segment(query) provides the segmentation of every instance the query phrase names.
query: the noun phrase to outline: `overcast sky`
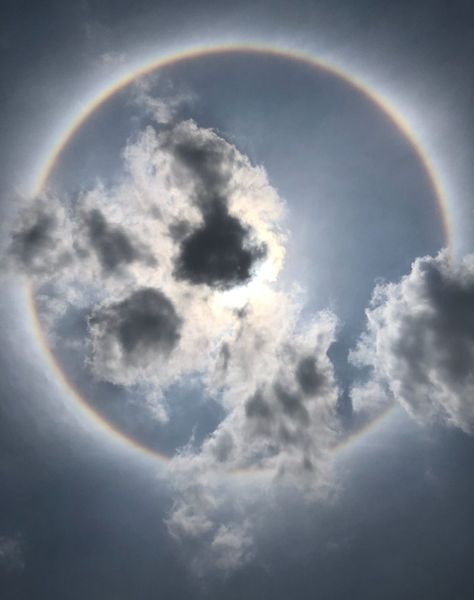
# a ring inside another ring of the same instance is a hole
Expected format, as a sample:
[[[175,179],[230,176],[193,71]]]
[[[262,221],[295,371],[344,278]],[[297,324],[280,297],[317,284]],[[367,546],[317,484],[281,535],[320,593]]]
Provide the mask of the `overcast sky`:
[[[0,159],[2,296],[0,300],[0,596],[5,599],[292,598],[472,598],[474,429],[474,274],[472,185],[474,10],[469,1],[361,2],[141,2],[5,2],[0,26],[1,68]],[[127,88],[95,112],[64,151],[46,191],[31,195],[49,148],[84,103],[130,66],[184,47],[250,42],[297,49],[321,58],[364,83],[408,122],[441,181],[451,222],[454,258],[446,250],[446,233],[428,175],[407,136],[365,95],[335,75],[285,58],[243,54],[202,58],[177,64]],[[85,413],[48,358],[31,321],[26,284],[34,290],[43,334],[64,373],[104,422]],[[166,464],[136,446],[168,454]],[[107,430],[107,423],[133,440],[131,444]],[[369,427],[345,444],[361,424]]]

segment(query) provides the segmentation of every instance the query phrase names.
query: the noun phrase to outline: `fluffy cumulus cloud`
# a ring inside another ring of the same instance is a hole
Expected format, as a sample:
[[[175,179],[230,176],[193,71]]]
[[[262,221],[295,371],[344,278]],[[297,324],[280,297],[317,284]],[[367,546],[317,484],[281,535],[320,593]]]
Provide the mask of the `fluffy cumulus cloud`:
[[[33,277],[38,289],[45,283],[60,315],[69,307],[89,312],[88,362],[96,378],[122,385],[148,384],[161,391],[184,374],[205,372],[217,357],[221,339],[239,324],[238,309],[261,293],[273,294],[271,287],[283,264],[285,234],[281,225],[284,205],[268,181],[264,169],[255,166],[233,146],[212,130],[200,128],[191,120],[157,130],[149,126],[124,152],[124,177],[120,184],[110,189],[100,185],[73,198],[57,199],[49,196],[37,199],[21,213],[10,240],[9,263]],[[170,338],[155,336],[158,322]],[[173,339],[164,352],[164,339]]]
[[[238,568],[253,557],[253,541],[250,522],[246,517],[248,505],[240,494],[231,493],[231,488],[223,483],[223,474],[212,470],[210,466],[196,456],[192,461],[189,457],[182,460],[176,459],[173,466],[171,482],[174,488],[175,499],[166,523],[171,536],[175,542],[194,575],[200,576],[212,573],[224,576]]]
[[[158,123],[163,124],[168,124],[175,121],[183,106],[191,104],[195,101],[194,94],[188,89],[176,89],[172,80],[162,77],[161,74],[155,73],[149,75],[143,76],[134,82],[133,89],[133,95],[134,103],[141,108]]]
[[[228,572],[252,556],[252,524],[246,516],[245,503],[221,483],[235,472],[257,472],[270,484],[296,487],[310,498],[323,494],[331,481],[330,451],[337,437],[337,387],[328,351],[335,338],[336,320],[330,312],[303,318],[303,299],[298,287],[283,289],[277,280],[285,257],[284,203],[269,182],[263,168],[253,165],[240,151],[213,130],[201,128],[192,120],[144,130],[124,151],[124,177],[118,185],[107,189],[102,185],[61,202],[45,196],[21,213],[10,240],[9,261],[33,277],[40,299],[45,297],[43,319],[53,336],[58,316],[72,309],[88,315],[84,346],[87,366],[92,377],[118,385],[140,387],[153,398],[155,412],[163,419],[168,387],[184,378],[198,377],[209,396],[221,403],[225,417],[198,449],[191,443],[170,460],[169,477],[176,497],[167,519],[170,534],[192,555],[189,559],[197,573],[212,567]]]
[[[154,288],[142,288],[134,291],[122,301],[107,304],[94,310],[89,319],[89,324],[95,348],[93,366],[101,376],[108,373],[108,363],[119,364],[126,370],[131,365],[142,364],[146,361],[155,363],[159,356],[166,358],[176,345],[179,339],[182,320],[178,316],[172,303],[162,292]],[[113,375],[107,378],[112,379]]]
[[[195,573],[204,574],[211,569],[227,573],[253,557],[253,538],[263,501],[288,489],[311,501],[329,495],[334,488],[331,464],[332,450],[338,438],[337,385],[328,352],[336,337],[337,321],[330,311],[308,316],[300,286],[282,285],[278,278],[285,259],[285,204],[268,181],[266,173],[214,130],[199,127],[193,120],[175,122],[180,100],[154,101],[146,82],[138,85],[137,98],[159,124],[145,128],[123,151],[124,171],[120,183],[108,188],[101,183],[70,198],[45,193],[22,208],[12,229],[4,264],[31,277],[43,323],[53,344],[61,337],[60,323],[66,313],[86,315],[82,338],[67,341],[84,351],[84,364],[91,378],[142,392],[143,403],[154,417],[166,422],[167,392],[174,383],[198,379],[208,396],[220,403],[223,416],[216,429],[198,445],[193,438],[170,459],[166,478],[175,495],[165,523]],[[370,372],[367,382],[352,389],[354,410],[373,410],[396,398],[419,421],[439,419],[473,433],[474,423],[474,255],[455,265],[445,253],[415,260],[411,272],[399,282],[377,285],[368,313],[367,329],[350,359]],[[0,556],[16,556],[18,542],[0,539]],[[239,489],[236,483],[243,474],[259,483]]]
[[[413,263],[411,272],[397,283],[381,284],[375,290],[371,306],[367,312],[368,322],[367,330],[351,358],[357,364],[371,367],[372,377],[369,383],[354,390],[355,403],[361,407],[367,402],[372,406],[387,394],[401,403],[411,415],[423,422],[443,421],[470,433],[474,432],[474,257],[468,256],[458,263],[451,262],[446,251],[434,257],[419,258]]]
[[[132,240],[130,238],[122,227],[112,226],[108,223],[100,210],[96,208],[91,210],[85,215],[84,222],[87,229],[86,238],[96,253],[98,259],[102,267],[106,271],[117,271],[123,266],[138,261],[149,261],[151,265],[155,264],[153,257],[140,247],[140,243]]]
[[[221,364],[220,385],[224,387],[223,400],[230,408],[226,417],[215,431],[203,444],[199,453],[185,449],[172,460],[171,469],[176,498],[167,522],[171,534],[182,543],[183,548],[200,547],[194,566],[200,571],[210,564],[223,567],[237,566],[252,556],[251,531],[255,525],[249,515],[256,514],[254,497],[235,496],[222,485],[222,477],[231,478],[249,473],[259,478],[258,493],[264,495],[265,486],[270,484],[274,493],[279,487],[295,489],[310,501],[325,496],[332,488],[330,451],[337,437],[337,388],[327,352],[334,338],[336,321],[332,315],[324,313],[301,331],[294,329],[298,308],[293,306],[293,312],[287,308],[291,323],[275,338],[257,338],[251,315],[246,315],[233,340],[227,342],[225,364]],[[219,564],[213,556],[217,548],[220,555]],[[223,505],[225,509],[225,528],[223,524]],[[249,356],[248,348],[254,348]]]

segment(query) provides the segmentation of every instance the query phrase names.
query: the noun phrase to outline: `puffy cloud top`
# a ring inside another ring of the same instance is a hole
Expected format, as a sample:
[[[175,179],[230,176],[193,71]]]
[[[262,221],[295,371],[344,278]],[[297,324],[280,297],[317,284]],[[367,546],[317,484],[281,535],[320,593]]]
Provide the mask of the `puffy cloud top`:
[[[148,256],[139,248],[139,244],[132,241],[123,228],[118,226],[111,226],[106,220],[100,210],[96,208],[87,213],[85,217],[88,233],[88,240],[96,252],[99,260],[102,266],[105,271],[115,271],[123,265],[128,265],[133,262],[147,259],[153,264],[152,256]]]
[[[167,522],[171,534],[191,548],[200,548],[199,570],[211,562],[224,570],[233,569],[251,556],[251,527],[237,511],[226,523],[221,519],[225,498],[210,482],[212,473],[226,473],[238,469],[260,469],[311,494],[320,494],[330,479],[330,449],[334,445],[337,428],[337,387],[328,351],[335,338],[336,319],[329,312],[303,320],[301,299],[295,289],[273,285],[283,265],[286,235],[282,227],[286,206],[269,183],[264,168],[252,165],[247,157],[213,130],[198,127],[192,120],[156,129],[149,127],[124,150],[124,178],[111,189],[101,184],[65,203],[45,197],[43,204],[26,208],[12,237],[10,255],[32,277],[44,296],[45,319],[54,335],[59,318],[70,312],[88,313],[86,332],[76,346],[86,350],[86,364],[96,379],[143,390],[145,403],[165,420],[166,392],[175,381],[198,376],[209,395],[222,404],[224,418],[199,449],[185,448],[171,459],[169,473],[176,497]],[[47,206],[54,207],[54,217],[48,217]]]
[[[94,340],[102,340],[97,349],[102,355],[95,359],[106,365],[110,359],[109,355],[118,350],[124,367],[142,362],[144,354],[168,355],[179,341],[182,320],[177,314],[171,301],[159,290],[152,288],[137,289],[123,300],[100,307],[93,312],[89,319],[90,326]]]
[[[367,311],[368,329],[352,356],[355,363],[372,366],[373,380],[367,391],[374,390],[374,383],[388,388],[390,394],[404,406],[410,414],[423,421],[440,420],[459,427],[470,434],[474,431],[474,256],[468,256],[460,264],[452,264],[446,251],[434,257],[419,258],[413,264],[411,273],[395,284],[382,284],[375,289],[371,308]],[[364,401],[364,390],[360,388],[355,392],[359,401]]]

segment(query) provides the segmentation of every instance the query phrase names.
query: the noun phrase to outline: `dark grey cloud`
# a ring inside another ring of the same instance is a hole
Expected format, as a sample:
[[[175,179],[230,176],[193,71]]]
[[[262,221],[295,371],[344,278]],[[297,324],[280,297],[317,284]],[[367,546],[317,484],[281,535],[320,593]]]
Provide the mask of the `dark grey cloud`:
[[[400,401],[411,414],[423,421],[438,419],[457,426],[467,432],[474,433],[474,256],[468,256],[459,264],[452,263],[447,253],[442,253],[437,256],[420,258],[414,262],[411,273],[395,284],[380,285],[375,291],[371,307],[368,311],[368,330],[353,355],[354,362],[372,367],[373,379],[379,385],[388,388],[390,394]],[[363,392],[360,388],[356,392],[358,400],[363,400]]]
[[[56,205],[53,201],[50,205],[36,198],[33,203],[26,209],[20,212],[17,223],[13,228],[11,235],[6,257],[9,263],[31,275],[46,276],[53,274],[60,268],[71,262],[72,257],[60,232],[60,228]]]
[[[228,342],[222,344],[221,348],[220,348],[218,360],[216,366],[216,372],[224,377],[227,372],[229,364],[229,361],[231,357],[231,350]]]
[[[253,434],[270,437],[276,442],[279,436],[283,433],[284,441],[288,441],[288,436],[284,434],[287,429],[285,425],[285,421],[295,424],[304,428],[310,424],[310,418],[302,396],[279,381],[276,381],[270,390],[266,390],[260,389],[247,400],[245,406],[245,413]],[[275,435],[274,426],[278,422],[277,435]]]
[[[171,352],[179,340],[182,320],[178,315],[173,304],[160,290],[152,288],[144,288],[135,291],[123,300],[100,308],[91,315],[89,323],[94,332],[96,337],[116,340],[124,354],[132,363],[139,363],[144,354],[154,353],[166,355]]]
[[[223,463],[227,463],[231,457],[235,449],[235,442],[234,435],[229,431],[223,431],[221,435],[216,438],[215,443],[212,448],[213,453],[218,462]]]
[[[65,207],[52,198],[33,199],[29,207],[19,213],[16,225],[13,225],[7,255],[9,262],[30,274],[48,281],[52,276],[56,278],[61,270],[70,265],[78,258],[86,258],[93,251],[105,273],[115,273],[134,262],[139,262],[152,267],[158,263],[142,241],[133,236],[125,229],[117,225],[110,225],[101,210],[93,208],[84,213],[78,221],[81,225],[75,228],[73,216],[65,211]]]
[[[214,134],[205,136],[198,134],[192,127],[192,122],[184,122],[190,126],[185,129],[178,127],[171,131],[166,144],[168,150],[176,160],[175,169],[175,176],[183,182],[188,182],[191,177],[194,191],[194,202],[204,209],[218,198],[225,203],[232,186],[232,176],[236,168],[242,165],[244,161],[242,156],[235,147],[229,144],[221,137]]]
[[[224,454],[227,465],[258,464],[272,464],[279,474],[294,478],[304,487],[319,486],[318,474],[326,469],[325,454],[334,441],[334,435],[338,427],[336,409],[338,390],[334,377],[333,366],[327,354],[334,337],[335,322],[332,316],[323,315],[320,322],[301,339],[294,335],[291,339],[285,337],[281,346],[272,350],[273,355],[264,372],[256,374],[252,391],[238,400],[239,408],[234,410],[233,417],[224,422],[210,439],[206,450],[222,464]],[[236,364],[242,360],[238,349],[244,335],[242,331],[234,345],[225,345],[226,372],[222,384],[225,388],[225,377],[237,378]],[[309,343],[318,328],[321,333],[327,327],[315,345]],[[305,478],[307,470],[314,467],[314,477]],[[244,344],[246,354],[249,346]]]
[[[293,420],[298,420],[303,425],[309,424],[309,416],[302,397],[301,395],[288,389],[278,381],[274,386],[274,393],[282,408],[285,415]]]
[[[244,164],[244,160],[234,147],[216,135],[206,135],[198,134],[190,127],[186,130],[183,126],[171,131],[165,145],[174,160],[174,177],[186,188],[191,189],[191,200],[201,213],[202,223],[188,233],[182,222],[177,229],[174,225],[170,232],[173,237],[180,239],[179,251],[176,259],[175,272],[176,277],[194,284],[205,284],[216,288],[227,289],[246,282],[250,279],[254,265],[266,256],[266,246],[254,239],[253,232],[236,217],[229,212],[229,196],[233,190],[233,176],[237,168]]]
[[[297,421],[303,426],[310,425],[310,416],[307,409],[314,397],[327,393],[333,387],[333,382],[328,380],[327,365],[319,370],[317,366],[317,353],[293,357],[295,365],[290,371],[291,375],[285,379],[277,377],[267,389],[260,388],[246,401],[245,408],[246,416],[255,422],[260,422],[260,426],[266,431],[266,425],[277,417],[279,412],[292,421]]]
[[[185,167],[181,177],[191,176],[194,180],[195,192],[197,196],[194,200],[204,207],[211,201],[212,203],[217,196],[224,200],[229,188],[232,172],[238,160],[237,151],[221,138],[214,136],[205,139],[189,136],[185,139],[176,141],[171,138],[170,150],[179,162],[179,166]]]
[[[295,366],[283,377],[278,376],[270,383],[261,387],[245,401],[245,413],[247,434],[253,443],[260,438],[267,440],[277,453],[296,452],[300,459],[300,464],[305,470],[313,464],[313,456],[320,450],[311,438],[317,436],[320,425],[317,421],[317,405],[335,390],[331,372],[325,373],[328,369],[327,365],[319,372],[316,366],[316,355],[305,354],[304,357],[294,357]]]
[[[246,282],[250,279],[254,265],[266,255],[265,245],[259,245],[252,241],[250,231],[235,217],[230,215],[225,205],[221,201],[217,200],[203,211],[203,224],[189,234],[181,242],[174,272],[176,277],[194,284],[205,284],[211,287],[227,289]]]
[[[154,264],[153,258],[150,254],[145,252],[138,242],[132,240],[122,227],[109,224],[100,210],[96,208],[88,212],[85,218],[87,227],[88,239],[97,254],[99,261],[104,271],[109,272],[115,271],[124,265],[139,261],[149,264]]]
[[[168,230],[170,235],[173,240],[177,242],[181,242],[191,231],[191,227],[189,223],[183,220],[178,220],[170,225]]]
[[[264,423],[267,423],[272,420],[273,416],[271,408],[268,402],[265,400],[261,389],[259,389],[246,401],[245,408],[245,412],[246,416],[250,419],[260,420]]]
[[[21,262],[27,266],[31,266],[33,262],[39,253],[54,246],[54,239],[52,235],[56,227],[56,221],[53,216],[39,213],[34,223],[25,229],[13,233],[12,238],[11,251]]]
[[[324,385],[324,378],[322,373],[318,372],[314,356],[305,356],[300,359],[296,368],[296,379],[301,389],[305,395],[310,396],[315,395],[318,391],[320,387]]]

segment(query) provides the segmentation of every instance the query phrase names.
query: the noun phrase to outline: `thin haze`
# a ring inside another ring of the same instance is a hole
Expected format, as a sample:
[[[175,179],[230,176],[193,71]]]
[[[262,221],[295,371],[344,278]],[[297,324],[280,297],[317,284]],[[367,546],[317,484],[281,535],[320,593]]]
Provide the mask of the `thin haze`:
[[[473,585],[472,565],[474,327],[474,259],[472,255],[473,9],[468,2],[332,2],[160,2],[25,2],[4,2],[0,39],[2,50],[0,167],[2,275],[0,369],[0,594],[2,599],[255,598],[471,598]],[[282,59],[238,56],[183,63],[136,84],[96,112],[61,156],[50,190],[33,199],[27,195],[49,149],[90,97],[130,66],[185,46],[250,41],[295,48],[333,62],[386,98],[410,125],[431,160],[446,193],[458,251],[454,263],[443,249],[444,234],[429,181],[409,141],[376,107],[336,79]],[[90,408],[87,414],[63,385],[48,360],[30,318],[26,285],[33,289],[42,331],[57,361]],[[136,451],[89,416],[92,409],[136,444],[170,455],[166,466]],[[365,431],[352,444],[339,444],[360,427]]]

